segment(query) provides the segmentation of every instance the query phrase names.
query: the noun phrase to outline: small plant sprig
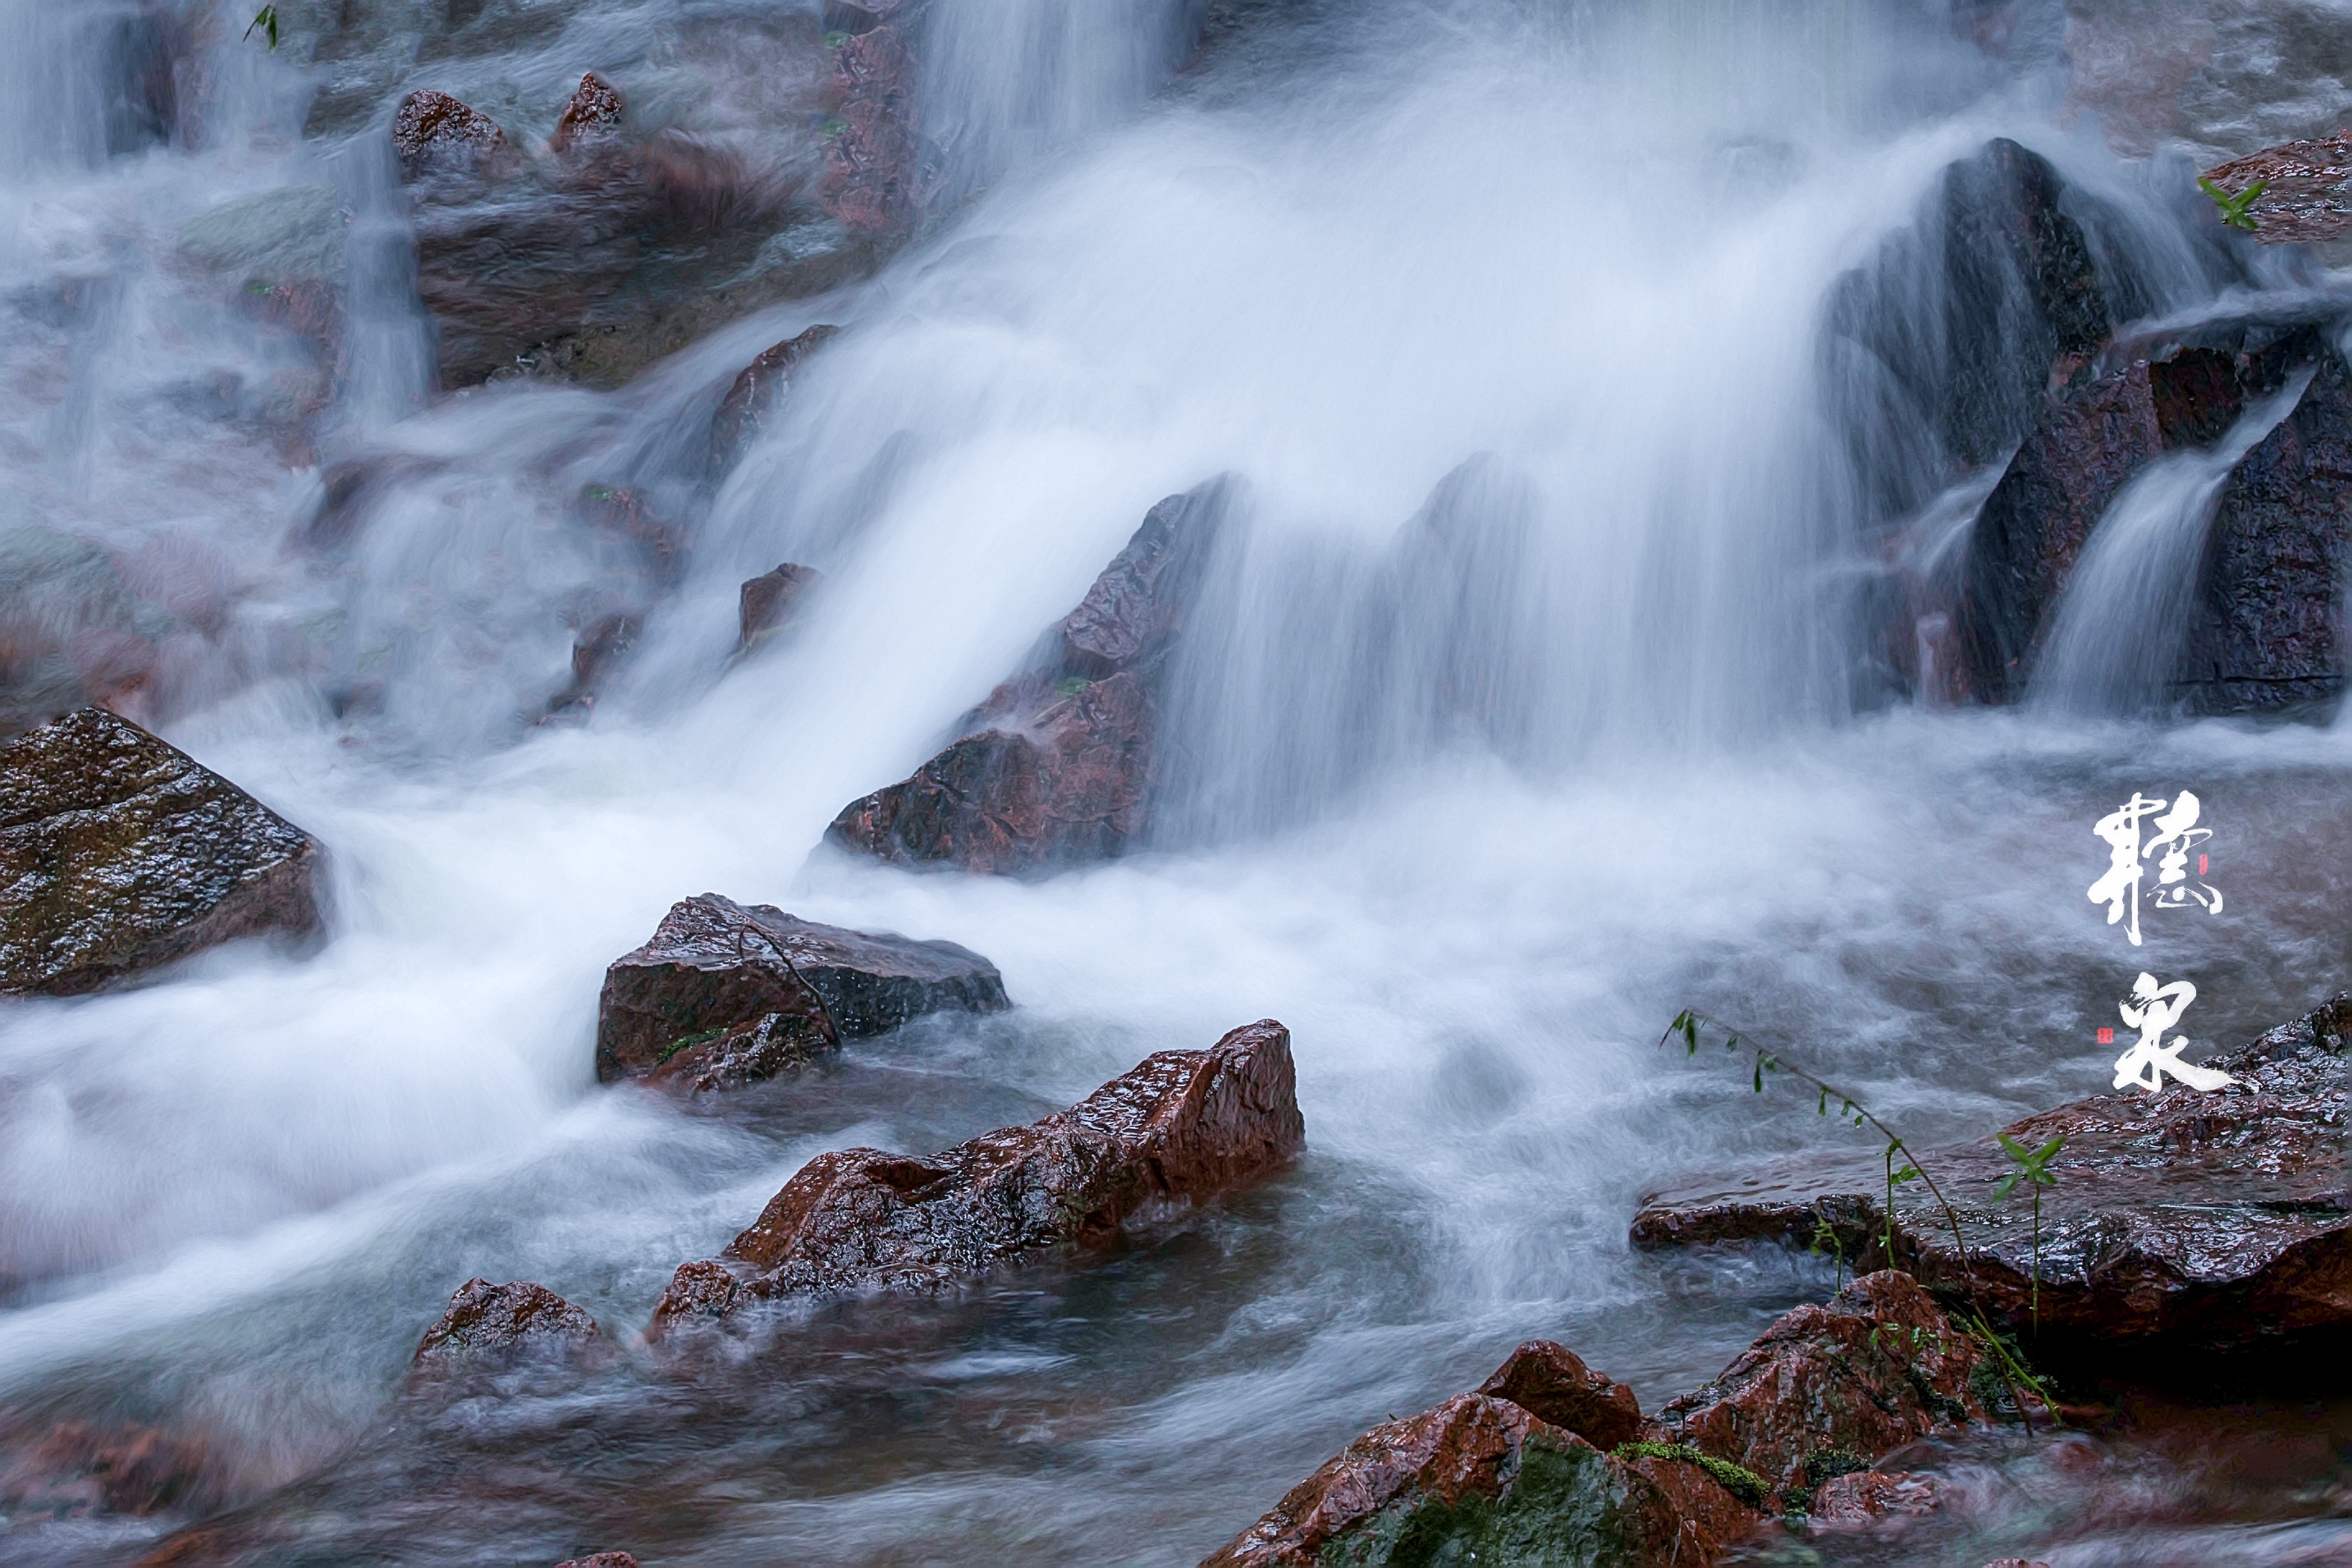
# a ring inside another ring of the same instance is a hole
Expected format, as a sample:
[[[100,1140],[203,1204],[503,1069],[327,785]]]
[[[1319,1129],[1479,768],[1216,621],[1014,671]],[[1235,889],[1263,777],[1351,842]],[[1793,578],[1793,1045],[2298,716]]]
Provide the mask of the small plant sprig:
[[[274,4],[268,4],[261,7],[245,31],[242,38],[249,38],[257,28],[264,31],[268,49],[274,52],[278,46],[279,38],[278,19]]]
[[[1995,1201],[2007,1201],[2022,1182],[2031,1191],[2032,1205],[2032,1233],[2031,1257],[2031,1291],[2032,1329],[2038,1340],[2038,1301],[2041,1195],[2044,1187],[2054,1187],[2057,1179],[2047,1168],[2049,1160],[2062,1148],[2066,1139],[2063,1134],[2052,1137],[2038,1149],[2030,1152],[2004,1133],[1995,1134],[2003,1151],[2018,1168],[1998,1181],[1992,1192]]]
[[[2251,233],[2256,232],[2257,225],[2248,208],[2267,188],[2267,181],[2256,181],[2233,197],[2210,179],[2200,176],[2197,182],[2199,187],[2219,209],[2219,215],[2225,225]]]
[[[1827,1116],[1832,1099],[1841,1103],[1841,1117],[1884,1138],[1886,1197],[1884,1218],[1885,1267],[1894,1268],[1894,1189],[1914,1179],[1921,1180],[1939,1209],[1958,1251],[1969,1303],[1969,1335],[1991,1353],[2030,1437],[2034,1427],[2023,1389],[2029,1389],[2048,1407],[2053,1402],[2049,1394],[2003,1342],[1984,1311],[1972,1253],[1966,1242],[1958,1213],[1932,1176],[1910,1156],[1903,1139],[1852,1094],[1759,1045],[1747,1044],[1753,1056],[1751,1083],[1754,1093],[1763,1093],[1767,1074],[1785,1074],[1817,1090],[1817,1113]],[[1695,1009],[1681,1010],[1660,1038],[1660,1044],[1680,1036],[1689,1056],[1696,1056],[1702,1023],[1714,1024]],[[1737,1054],[1744,1043],[1737,1032],[1724,1028],[1724,1050]],[[1894,1165],[1897,1154],[1906,1157],[1900,1173]]]

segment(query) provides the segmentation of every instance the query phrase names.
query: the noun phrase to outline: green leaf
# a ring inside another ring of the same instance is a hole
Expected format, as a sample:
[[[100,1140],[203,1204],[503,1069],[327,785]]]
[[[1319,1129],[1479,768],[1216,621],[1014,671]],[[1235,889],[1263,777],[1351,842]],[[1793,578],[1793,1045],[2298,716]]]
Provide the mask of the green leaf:
[[[1994,1186],[1993,1197],[1996,1201],[2006,1201],[2011,1195],[2023,1174],[2021,1170],[2004,1176]]]
[[[1830,1091],[1824,1086],[1821,1091],[1819,1103],[1817,1108],[1817,1113],[1823,1116],[1827,1114],[1827,1101]]]

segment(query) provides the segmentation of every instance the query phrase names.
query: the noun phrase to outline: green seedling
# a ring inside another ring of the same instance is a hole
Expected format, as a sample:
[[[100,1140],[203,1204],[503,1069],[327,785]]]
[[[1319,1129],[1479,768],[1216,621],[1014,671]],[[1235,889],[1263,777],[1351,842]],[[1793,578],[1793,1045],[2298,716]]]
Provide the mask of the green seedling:
[[[2250,233],[2255,232],[2257,225],[2248,208],[2267,189],[2267,181],[2257,181],[2232,197],[2210,179],[2200,177],[2197,183],[2200,190],[2214,203],[2223,224]]]
[[[2041,1192],[2044,1187],[2054,1187],[2057,1179],[2048,1169],[2048,1162],[2066,1142],[2063,1134],[2052,1137],[2037,1150],[2029,1152],[2004,1133],[1996,1134],[2001,1148],[2018,1168],[1998,1181],[1992,1193],[1996,1201],[2007,1201],[2022,1183],[2032,1192],[2032,1218],[2031,1261],[2031,1308],[2032,1326],[2038,1339],[2038,1298]]]
[[[268,49],[274,51],[278,46],[279,38],[278,17],[273,4],[263,5],[255,16],[242,37],[249,38],[257,28],[264,31]]]

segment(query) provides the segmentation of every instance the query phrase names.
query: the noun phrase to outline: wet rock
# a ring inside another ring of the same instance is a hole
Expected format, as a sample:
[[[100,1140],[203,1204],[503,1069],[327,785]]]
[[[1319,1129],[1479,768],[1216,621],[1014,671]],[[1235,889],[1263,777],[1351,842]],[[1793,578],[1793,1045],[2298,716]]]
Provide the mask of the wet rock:
[[[2339,239],[2352,229],[2352,131],[2340,131],[2331,138],[2288,142],[2207,169],[2203,177],[2233,196],[2260,181],[2266,187],[2245,210],[2255,225],[2253,238],[2264,245],[2320,243]]]
[[[872,8],[837,7],[838,18],[863,22],[835,43],[833,77],[837,107],[827,126],[826,170],[820,191],[827,211],[849,229],[873,234],[912,229],[939,185],[938,152],[920,131],[916,96],[920,72],[911,45],[912,27],[921,6],[878,0]]]
[[[1752,1471],[1783,1492],[1805,1486],[1807,1461],[1825,1449],[1879,1456],[1935,1433],[1990,1418],[1977,1383],[1992,1375],[1981,1349],[1947,1317],[1926,1289],[1906,1274],[1885,1270],[1856,1280],[1825,1305],[1803,1305],[1782,1316],[1713,1381],[1667,1404],[1659,1419],[1681,1441]]]
[[[557,1564],[555,1568],[640,1568],[638,1562],[632,1554],[625,1552],[606,1552],[595,1553],[586,1558],[571,1560],[563,1563]]]
[[[739,598],[739,653],[747,651],[795,618],[803,597],[823,576],[813,569],[787,562],[742,584]]]
[[[1202,1568],[1314,1568],[1339,1563],[1370,1568],[1456,1561],[1515,1568],[1560,1563],[1630,1568],[1681,1563],[1700,1568],[1752,1529],[1759,1519],[1693,1467],[1651,1460],[1622,1461],[1507,1401],[1473,1393],[1455,1397],[1430,1411],[1374,1427],[1292,1490],[1264,1518],[1203,1563]]]
[[[2168,1347],[2187,1365],[2198,1353],[2284,1348],[2352,1325],[2352,1215],[2344,1199],[2345,1042],[2352,1031],[2352,993],[2209,1062],[2240,1082],[2210,1095],[2180,1087],[2093,1096],[2018,1122],[2003,1131],[2031,1147],[2063,1134],[2068,1141],[2050,1166],[2059,1184],[2042,1195],[2037,1345],[2047,1354],[2097,1363]],[[1876,1257],[1883,1218],[1883,1173],[1875,1155],[1776,1166],[1736,1185],[1699,1181],[1648,1197],[1632,1226],[1635,1245],[1653,1247],[1770,1239],[1801,1247],[1826,1220],[1853,1258]],[[2032,1322],[2033,1256],[2029,1205],[1993,1202],[1992,1186],[2013,1167],[1995,1141],[1928,1150],[1917,1157],[1955,1205],[1967,1242],[1976,1296],[1997,1322],[2021,1330]],[[1896,1191],[1895,1247],[1901,1265],[1948,1297],[1966,1294],[1971,1276],[1938,1210],[1916,1183]]]
[[[173,1510],[199,1511],[220,1500],[207,1445],[201,1440],[139,1425],[105,1425],[81,1420],[35,1422],[0,1413],[0,1520],[53,1521],[99,1516],[144,1517]]]
[[[601,691],[634,651],[643,628],[642,616],[622,611],[599,617],[582,631],[572,653],[572,682],[549,701],[549,715],[582,715],[592,710]]]
[[[495,1285],[479,1277],[469,1280],[454,1293],[446,1312],[423,1336],[412,1362],[412,1379],[436,1377],[461,1371],[496,1370],[528,1361],[560,1361],[600,1356],[612,1351],[611,1343],[589,1314],[539,1284],[519,1281]]]
[[[413,180],[439,172],[488,172],[501,164],[508,154],[508,139],[493,120],[449,95],[431,89],[410,92],[398,109],[392,128],[393,142],[404,179]]]
[[[739,458],[743,448],[764,426],[789,389],[800,364],[838,331],[838,328],[820,323],[761,352],[735,379],[713,416],[710,439],[710,465],[713,474],[724,473]]]
[[[1891,1519],[1925,1517],[1937,1508],[1937,1483],[1931,1476],[1902,1472],[1859,1471],[1833,1478],[1818,1489],[1808,1516],[1814,1527],[1847,1527],[1876,1525]]]
[[[105,94],[103,113],[107,151],[110,156],[121,156],[172,143],[176,132],[180,110],[176,72],[177,57],[187,51],[184,29],[175,17],[164,13],[143,11],[137,15],[115,17],[108,24],[100,64]]]
[[[966,724],[966,733],[907,779],[846,806],[827,831],[828,842],[899,864],[1003,874],[1042,870],[1119,855],[1146,831],[1160,769],[1156,753],[1161,674],[1196,603],[1220,525],[1234,497],[1234,482],[1222,478],[1156,505],[1129,542],[1055,630],[1039,664],[1000,686]]]
[[[781,1063],[780,1052],[817,1053],[835,1048],[840,1038],[877,1035],[923,1014],[946,1009],[989,1012],[1009,1008],[1000,974],[984,958],[953,943],[858,932],[805,922],[770,905],[744,906],[713,893],[675,904],[646,944],[610,966],[600,1003],[596,1061],[601,1081],[646,1074],[684,1052],[711,1047],[695,1061],[707,1067],[741,1051]]]
[[[162,663],[157,642],[173,625],[173,616],[133,593],[107,553],[83,540],[44,528],[28,526],[0,531],[0,735],[18,733],[95,703],[125,707],[140,701]]]
[[[126,720],[100,709],[84,707],[0,747],[0,872],[8,894],[0,904],[0,990],[65,995],[90,991],[232,939],[268,933],[306,935],[320,925],[315,884],[320,852],[315,841],[219,776]]]
[[[658,1062],[643,1076],[647,1083],[698,1093],[732,1089],[798,1074],[822,1065],[829,1053],[838,1050],[836,1041],[802,1018],[770,1012],[753,1022],[737,1025],[711,1035],[690,1036],[682,1047]]]
[[[590,141],[609,137],[618,130],[624,107],[620,93],[608,82],[592,72],[584,74],[565,107],[549,142],[551,152],[563,152]]]
[[[1514,1403],[1549,1424],[1576,1435],[1605,1453],[1640,1436],[1643,1423],[1634,1391],[1590,1370],[1574,1353],[1552,1341],[1530,1341],[1521,1345],[1475,1393]]]
[[[1106,1241],[1145,1204],[1208,1197],[1265,1177],[1291,1162],[1304,1143],[1286,1029],[1270,1019],[1233,1030],[1208,1051],[1159,1052],[1069,1110],[1026,1126],[999,1129],[924,1160],[863,1147],[823,1154],[796,1174],[718,1260],[685,1264],[656,1310],[649,1333],[738,1313],[761,1301],[861,1289],[937,1290],[1062,1245]]]

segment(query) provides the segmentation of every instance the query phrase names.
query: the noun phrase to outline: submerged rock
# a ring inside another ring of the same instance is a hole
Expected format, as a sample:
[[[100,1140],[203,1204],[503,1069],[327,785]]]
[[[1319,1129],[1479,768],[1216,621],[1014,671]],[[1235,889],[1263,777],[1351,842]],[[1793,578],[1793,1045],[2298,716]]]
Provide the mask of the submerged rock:
[[[965,734],[905,780],[846,806],[827,830],[827,841],[896,863],[1003,874],[1026,872],[1118,856],[1148,826],[1160,769],[1156,750],[1162,673],[1194,607],[1219,528],[1234,499],[1234,482],[1223,477],[1160,503],[1074,611],[1057,626],[1039,664],[1000,686],[971,717]]]
[[[414,180],[427,173],[445,171],[486,172],[502,162],[509,150],[504,133],[493,120],[448,94],[431,89],[411,92],[402,102],[392,126],[393,144],[404,179]]]
[[[589,1314],[537,1283],[518,1281],[497,1285],[477,1276],[456,1291],[446,1312],[423,1336],[412,1362],[412,1382],[463,1372],[499,1370],[526,1361],[560,1361],[609,1354],[613,1345]]]
[[[0,873],[8,894],[0,904],[0,990],[65,995],[89,991],[229,940],[267,933],[307,935],[320,924],[315,883],[320,854],[317,841],[222,778],[136,726],[100,708],[83,708],[0,746]]]
[[[2058,1183],[2042,1197],[2038,1344],[2095,1361],[2156,1345],[2197,1352],[2285,1346],[2352,1328],[2352,1208],[2347,1208],[2344,1134],[2347,1035],[2352,1035],[2352,993],[2207,1063],[2239,1081],[2211,1094],[2179,1087],[2093,1096],[2015,1123],[2004,1132],[2030,1148],[2063,1134],[2067,1142],[2050,1165]],[[1804,1246],[1825,1221],[1853,1257],[1874,1256],[1884,1215],[1884,1175],[1876,1155],[1784,1164],[1727,1188],[1720,1180],[1694,1183],[1649,1197],[1632,1227],[1633,1243],[1643,1248],[1766,1239]],[[1996,1204],[1991,1189],[2014,1166],[1992,1139],[1927,1151],[1916,1157],[1955,1205],[1969,1250],[1965,1263],[1939,1210],[1916,1183],[1896,1189],[1894,1245],[1901,1265],[1947,1296],[1973,1291],[1997,1322],[2021,1329],[2034,1321],[2032,1208],[2022,1198]]]
[[[556,1565],[556,1568],[640,1568],[637,1559],[626,1552],[602,1552],[584,1558],[571,1560]]]
[[[691,1069],[740,1075],[763,1061],[780,1067],[836,1049],[840,1038],[877,1035],[924,1014],[947,1009],[988,1013],[1010,1007],[999,972],[981,956],[952,943],[848,930],[805,922],[771,905],[744,906],[713,893],[675,904],[648,942],[610,966],[600,1002],[596,1054],[600,1080],[645,1075],[689,1051],[702,1051]]]
[[[791,386],[800,365],[839,330],[835,325],[818,324],[765,350],[739,373],[714,413],[710,431],[710,467],[715,476],[732,466],[744,446],[765,426]]]
[[[620,93],[608,82],[592,72],[584,74],[567,104],[550,140],[550,149],[561,153],[583,143],[614,134],[621,121],[624,106]]]
[[[826,169],[820,191],[827,211],[851,230],[878,233],[913,229],[939,184],[939,153],[921,131],[916,97],[921,71],[912,47],[913,29],[924,7],[921,0],[874,0],[868,5],[827,5],[826,28],[841,36],[834,48],[833,88],[837,109],[828,125]]]
[[[1029,1125],[997,1130],[925,1159],[860,1147],[824,1154],[796,1174],[718,1260],[684,1264],[656,1309],[649,1333],[735,1314],[764,1300],[866,1289],[938,1290],[1059,1245],[1108,1240],[1136,1210],[1153,1201],[1207,1198],[1268,1176],[1293,1160],[1304,1143],[1286,1029],[1269,1019],[1233,1030],[1208,1051],[1159,1052],[1069,1110]]]
[[[823,576],[814,569],[787,562],[742,584],[739,595],[739,653],[746,651],[794,619],[802,598]]]
[[[100,1516],[143,1517],[177,1510],[201,1511],[220,1501],[212,1456],[205,1441],[145,1426],[96,1423],[83,1420],[28,1422],[0,1411],[0,1529],[13,1517],[29,1523]]]
[[[1815,1529],[1876,1525],[1891,1519],[1924,1516],[1934,1511],[1937,1502],[1937,1486],[1933,1476],[1906,1472],[1873,1471],[1852,1472],[1831,1479],[1817,1490],[1808,1518]]]

